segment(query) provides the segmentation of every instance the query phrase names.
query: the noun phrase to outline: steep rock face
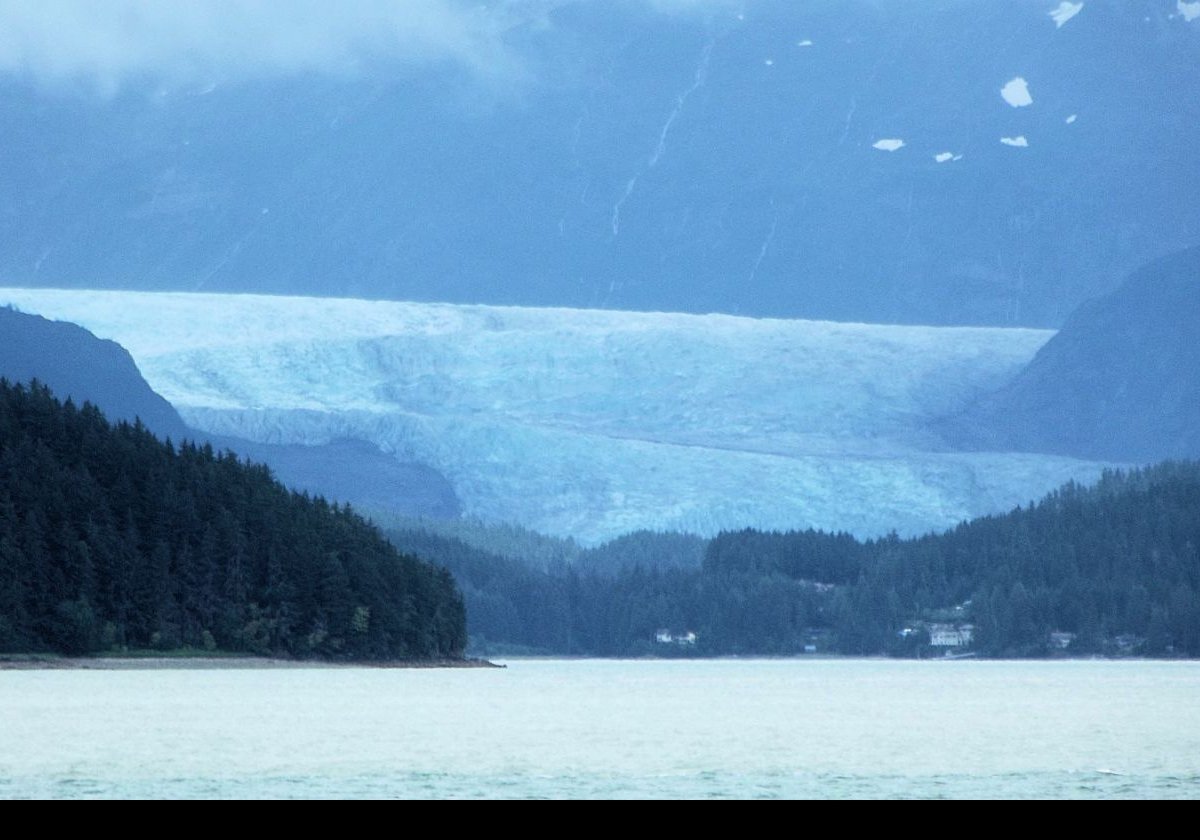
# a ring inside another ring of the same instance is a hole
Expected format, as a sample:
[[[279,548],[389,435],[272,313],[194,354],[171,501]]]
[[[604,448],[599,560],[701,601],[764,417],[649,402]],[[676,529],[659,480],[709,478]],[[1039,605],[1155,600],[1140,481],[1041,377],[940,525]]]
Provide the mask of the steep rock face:
[[[981,447],[1064,454],[1084,458],[1145,462],[1161,459],[1200,457],[1200,247],[1194,247],[1160,259],[1133,273],[1117,291],[1083,305],[1010,383],[979,401],[972,409],[950,422],[952,439]]]
[[[87,330],[73,323],[55,321],[0,306],[0,375],[14,383],[24,383],[34,378],[49,386],[60,399],[70,398],[78,405],[88,400],[101,409],[111,421],[139,419],[159,438],[171,437],[177,441],[185,437],[194,437],[173,407],[147,384],[130,354],[116,341],[99,339]]]
[[[1152,257],[1200,240],[1200,157],[1193,152],[1200,96],[1190,95],[1200,64],[1200,20],[1179,14],[1172,0],[1093,0],[1051,15],[1055,2],[819,0],[757,0],[751,3],[574,0],[469,5],[521,15],[494,45],[507,63],[480,60],[485,78],[366,56],[353,74],[154,73],[105,98],[0,73],[0,121],[9,168],[0,195],[0,282],[7,285],[320,295],[453,302],[726,313],[881,323],[1057,326],[1080,302],[1114,288],[1124,274]]]
[[[268,464],[280,480],[292,488],[353,504],[361,509],[433,517],[456,516],[460,505],[447,478],[425,465],[401,461],[360,440],[338,440],[314,446],[285,446],[254,442],[235,436],[219,436],[188,427],[172,405],[149,386],[126,349],[114,341],[101,339],[74,323],[51,320],[0,306],[0,376],[19,384],[37,378],[61,399],[71,398],[78,404],[88,401],[98,406],[111,421],[140,419],[160,439],[207,441],[219,449],[231,449],[244,458]]]

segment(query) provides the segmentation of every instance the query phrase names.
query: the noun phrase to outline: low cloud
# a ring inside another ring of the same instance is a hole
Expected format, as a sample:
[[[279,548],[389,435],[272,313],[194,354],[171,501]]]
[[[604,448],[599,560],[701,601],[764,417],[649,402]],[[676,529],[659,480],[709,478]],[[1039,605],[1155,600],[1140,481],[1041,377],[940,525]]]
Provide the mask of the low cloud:
[[[450,63],[483,78],[504,78],[519,72],[519,59],[505,45],[505,35],[511,28],[542,18],[554,4],[543,0],[512,0],[486,3],[457,0],[138,0],[0,0],[0,72],[50,84],[81,84],[109,93],[132,81],[149,80],[166,83],[198,83],[309,72],[351,74],[382,61],[412,64]]]
[[[688,14],[695,13],[710,14],[716,12],[727,12],[744,11],[747,4],[745,0],[641,0],[653,10],[660,13],[677,14]]]
[[[552,13],[560,7],[581,3],[643,9],[664,17],[729,15],[745,6],[745,0],[0,0],[0,75],[15,76],[47,86],[78,88],[110,95],[130,84],[197,85],[307,73],[352,75],[383,66],[452,66],[486,83],[508,85],[523,80],[538,62],[512,45],[528,41],[510,37],[517,29],[553,30]]]

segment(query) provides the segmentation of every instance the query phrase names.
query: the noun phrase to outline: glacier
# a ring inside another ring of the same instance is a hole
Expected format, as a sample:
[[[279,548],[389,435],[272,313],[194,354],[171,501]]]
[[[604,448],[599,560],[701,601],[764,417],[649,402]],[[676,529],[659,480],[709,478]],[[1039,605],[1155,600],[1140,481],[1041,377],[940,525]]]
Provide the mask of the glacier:
[[[1035,329],[898,326],[665,313],[509,307],[259,295],[29,289],[0,289],[0,304],[81,325],[126,347],[153,388],[172,403],[194,429],[266,443],[323,444],[342,439],[367,440],[399,458],[427,463],[451,479],[466,514],[488,522],[509,522],[590,545],[636,529],[681,530],[707,535],[735,527],[843,529],[865,538],[891,532],[918,534],[1026,503],[1068,480],[1089,481],[1108,465],[1027,453],[950,451],[931,430],[931,420],[955,412],[1015,375],[1054,333]]]

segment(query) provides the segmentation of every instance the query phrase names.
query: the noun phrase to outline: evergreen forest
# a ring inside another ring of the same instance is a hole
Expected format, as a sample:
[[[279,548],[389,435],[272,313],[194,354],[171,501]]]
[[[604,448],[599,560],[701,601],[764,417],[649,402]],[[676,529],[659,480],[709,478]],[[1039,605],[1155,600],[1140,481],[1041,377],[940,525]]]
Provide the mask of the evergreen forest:
[[[448,571],[396,551],[375,528],[350,509],[286,490],[265,467],[240,461],[235,454],[189,443],[160,442],[139,422],[110,424],[95,406],[61,402],[41,384],[12,384],[0,378],[0,641],[0,652],[52,652],[64,654],[188,649],[358,661],[437,660],[460,658],[466,641],[463,601]]]
[[[1070,655],[1200,656],[1200,463],[1170,462],[1138,470],[1109,472],[1093,487],[1068,484],[1039,501],[1004,514],[973,520],[947,532],[907,540],[893,535],[870,541],[810,530],[781,533],[746,530],[723,533],[704,544],[678,535],[636,533],[595,549],[563,548],[564,561],[525,563],[510,538],[507,557],[488,552],[474,527],[468,541],[411,527],[386,531],[396,545],[445,565],[453,571],[466,599],[473,650],[482,653],[544,653],[605,656],[658,655],[792,655],[806,652],[870,655],[924,656],[946,653],[930,643],[932,628],[969,628],[970,641],[953,652],[998,657]],[[530,554],[547,555],[543,538],[531,542]],[[664,629],[673,641],[658,641]]]
[[[637,532],[593,549],[510,527],[463,521],[436,526],[416,520],[391,522],[385,536],[349,508],[286,490],[267,469],[206,445],[161,443],[140,422],[110,424],[95,406],[60,402],[43,385],[0,382],[0,652],[88,653],[186,649],[363,661],[460,658],[465,648],[482,655],[684,656],[833,654],[915,656],[949,653],[1001,657],[1068,655],[1200,656],[1200,463],[1175,461],[1131,471],[1109,471],[1095,486],[1066,485],[1036,503],[918,538],[861,540],[845,533],[733,531],[705,540],[689,535]],[[938,643],[947,628],[963,636],[951,649]]]

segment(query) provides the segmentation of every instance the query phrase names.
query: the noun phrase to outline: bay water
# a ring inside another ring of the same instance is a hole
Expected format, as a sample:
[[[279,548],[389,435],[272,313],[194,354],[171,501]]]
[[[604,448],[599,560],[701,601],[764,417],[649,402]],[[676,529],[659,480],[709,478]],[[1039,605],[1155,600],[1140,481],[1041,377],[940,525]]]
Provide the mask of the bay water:
[[[721,660],[509,660],[505,669],[270,668],[0,671],[0,798],[859,798],[898,797],[929,798],[1200,798],[1200,662],[1102,661],[905,661],[837,659]]]

